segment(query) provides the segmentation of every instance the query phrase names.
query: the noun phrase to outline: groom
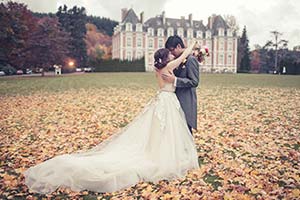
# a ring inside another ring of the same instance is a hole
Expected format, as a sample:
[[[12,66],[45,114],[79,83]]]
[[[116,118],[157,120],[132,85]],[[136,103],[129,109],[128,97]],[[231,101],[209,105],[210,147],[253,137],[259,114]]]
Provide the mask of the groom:
[[[174,70],[174,73],[170,74],[163,74],[162,77],[166,82],[173,83],[176,88],[175,92],[178,99],[185,114],[186,119],[188,127],[192,135],[192,129],[197,129],[197,101],[196,88],[199,83],[199,64],[197,60],[194,56],[189,56],[186,61],[186,62],[181,64],[178,68]],[[180,37],[176,35],[169,37],[166,42],[165,46],[175,57],[179,57],[185,49],[185,45]]]

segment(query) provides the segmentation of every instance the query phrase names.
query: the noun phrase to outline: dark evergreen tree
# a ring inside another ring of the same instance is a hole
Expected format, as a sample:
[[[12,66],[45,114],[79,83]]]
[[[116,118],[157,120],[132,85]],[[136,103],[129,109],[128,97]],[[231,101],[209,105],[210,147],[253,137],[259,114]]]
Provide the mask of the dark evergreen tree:
[[[34,14],[32,15],[38,18],[48,17],[55,18],[56,16],[56,14],[54,13],[44,13],[35,12],[31,13]]]
[[[66,32],[70,33],[71,38],[69,55],[71,58],[76,60],[76,64],[74,64],[78,67],[84,67],[86,64],[87,59],[87,55],[86,44],[84,40],[86,34],[86,30],[85,26],[86,22],[86,11],[84,7],[78,8],[80,7],[75,6],[69,10],[65,4],[63,7],[59,7],[59,9],[57,13],[56,14],[59,19],[59,21],[61,25]]]
[[[247,35],[246,26],[244,26],[242,36],[239,41],[239,52],[240,62],[238,72],[243,72],[241,73],[249,72],[251,68],[250,61],[250,56],[249,41]]]

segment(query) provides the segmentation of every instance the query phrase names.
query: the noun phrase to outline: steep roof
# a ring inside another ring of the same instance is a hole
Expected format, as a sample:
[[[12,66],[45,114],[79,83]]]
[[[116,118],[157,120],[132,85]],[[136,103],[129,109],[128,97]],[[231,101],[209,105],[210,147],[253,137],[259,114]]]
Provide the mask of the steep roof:
[[[163,19],[161,16],[157,16],[149,19],[145,22],[145,26],[149,27],[158,28],[166,28],[171,27],[175,29],[179,27],[181,27],[185,29],[190,28],[196,29],[199,30],[206,30],[205,26],[204,26],[202,21],[199,21],[193,20],[193,25],[191,25],[189,19],[179,19],[169,18],[165,18],[165,23],[163,23]]]
[[[140,22],[139,21],[139,20],[136,14],[132,8],[128,10],[125,17],[124,18],[122,22],[123,23],[132,23],[134,25]]]
[[[213,16],[212,31],[212,33],[213,35],[218,33],[218,29],[220,28],[224,28],[222,29],[227,30],[229,27],[221,15],[216,15],[218,16]],[[208,29],[209,25],[209,23],[207,26]]]
[[[198,21],[199,20],[192,20],[192,24],[191,24],[189,19],[185,19],[183,18],[179,19],[171,18],[165,18],[165,23],[163,23],[163,16],[159,15],[157,16],[149,19],[145,22],[144,27],[146,28],[150,27],[155,29],[156,30],[159,28],[164,28],[162,29],[167,30],[167,28],[172,27],[175,31],[180,27],[184,29],[185,30],[189,28],[191,28],[194,30],[194,34],[199,30],[203,32],[207,31],[206,30],[206,28],[203,24],[202,20]]]
[[[190,19],[188,18],[178,18],[180,19],[172,18],[164,18],[164,11],[163,14],[150,18],[144,23],[143,24],[143,30],[146,31],[148,27],[154,28],[156,34],[158,28],[162,28],[165,30],[165,34],[167,33],[167,29],[171,26],[174,30],[176,35],[176,30],[180,27],[186,30],[191,27],[194,31],[194,35],[195,37],[197,31],[202,31],[204,35],[206,31],[210,30],[213,36],[218,34],[218,30],[219,28],[223,28],[226,32],[229,27],[226,22],[221,15],[215,15],[215,14],[210,17],[209,16],[209,21],[207,25],[206,26],[204,25],[202,20],[192,20],[192,24],[190,23]],[[138,17],[132,8],[130,8],[126,13],[124,18],[122,22],[121,21],[122,26],[121,26],[124,31],[125,27],[126,22],[127,23],[131,23],[134,30],[135,28],[137,23],[141,23]],[[186,31],[185,30],[184,33],[186,37],[187,35]],[[164,24],[163,20],[165,20]]]

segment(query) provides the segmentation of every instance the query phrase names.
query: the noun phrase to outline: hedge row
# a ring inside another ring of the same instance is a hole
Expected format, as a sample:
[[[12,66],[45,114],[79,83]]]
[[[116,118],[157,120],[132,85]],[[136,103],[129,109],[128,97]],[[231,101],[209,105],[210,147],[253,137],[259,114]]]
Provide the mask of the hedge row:
[[[93,67],[95,72],[145,72],[144,60],[143,58],[139,60],[129,61],[123,61],[115,59],[113,60],[105,60],[98,62],[100,63],[96,63],[91,67]]]

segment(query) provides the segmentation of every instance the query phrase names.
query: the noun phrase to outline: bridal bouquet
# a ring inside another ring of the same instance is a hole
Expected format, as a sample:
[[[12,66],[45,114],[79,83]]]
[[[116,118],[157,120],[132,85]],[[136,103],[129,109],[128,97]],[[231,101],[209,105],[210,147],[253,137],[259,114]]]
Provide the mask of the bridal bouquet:
[[[199,48],[201,47],[197,48],[196,48],[193,54],[196,58],[197,58],[198,62],[203,63],[201,62],[205,61],[206,57],[207,57],[211,54],[209,54],[209,50],[208,47]]]

